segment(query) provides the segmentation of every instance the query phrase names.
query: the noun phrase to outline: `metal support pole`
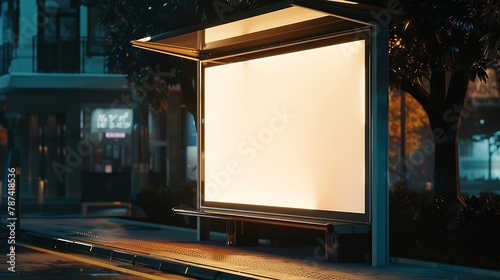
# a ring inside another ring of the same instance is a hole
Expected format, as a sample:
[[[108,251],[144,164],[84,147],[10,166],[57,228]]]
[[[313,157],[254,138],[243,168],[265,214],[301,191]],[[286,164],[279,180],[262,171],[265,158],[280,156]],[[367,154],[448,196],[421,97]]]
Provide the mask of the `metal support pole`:
[[[388,178],[388,97],[389,88],[388,77],[389,72],[388,67],[388,28],[378,25],[373,27],[373,39],[371,53],[372,69],[370,69],[371,85],[371,99],[372,141],[371,177],[372,189],[372,266],[389,266],[389,201]]]
[[[335,233],[333,225],[328,225],[326,230],[325,231],[324,245],[325,253],[324,252],[326,262],[333,262],[338,261],[338,235]]]
[[[237,244],[237,222],[233,220],[227,220],[226,223],[226,234],[227,244],[228,246],[232,246]]]
[[[39,205],[43,205],[44,204],[45,192],[45,181],[39,177],[38,180],[38,201]]]
[[[196,64],[197,78],[196,82],[197,102],[197,146],[198,169],[196,197],[196,209],[201,212],[202,196],[202,191],[204,180],[204,113],[203,109],[204,105],[203,84],[203,65],[199,60]],[[197,241],[208,241],[210,238],[210,220],[206,218],[197,217]],[[200,49],[205,41],[203,32],[198,32],[197,44]]]

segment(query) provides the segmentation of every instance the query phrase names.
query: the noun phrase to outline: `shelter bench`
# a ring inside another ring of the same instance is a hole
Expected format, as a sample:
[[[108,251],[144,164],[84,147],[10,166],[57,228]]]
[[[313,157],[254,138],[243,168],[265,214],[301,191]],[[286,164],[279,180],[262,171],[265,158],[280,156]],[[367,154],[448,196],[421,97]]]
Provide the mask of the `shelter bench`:
[[[127,215],[131,217],[132,208],[132,204],[128,202],[112,201],[95,201],[93,202],[82,202],[82,214],[83,216],[87,216],[89,207],[107,207],[126,208],[127,210]]]
[[[324,232],[324,237],[322,246],[324,250],[324,261],[333,261],[337,260],[338,236],[340,234],[369,233],[371,229],[370,225],[364,224],[334,223],[316,221],[316,222],[307,220],[301,221],[277,218],[278,219],[271,219],[258,215],[253,216],[245,215],[236,215],[224,213],[209,213],[197,210],[174,208],[171,210],[176,214],[200,218],[211,219],[221,219],[226,220],[226,244],[230,246],[239,245],[239,239],[243,230],[243,223],[248,222],[270,224],[319,230]],[[199,232],[199,239],[205,241],[209,241],[209,228],[200,221],[201,232]]]

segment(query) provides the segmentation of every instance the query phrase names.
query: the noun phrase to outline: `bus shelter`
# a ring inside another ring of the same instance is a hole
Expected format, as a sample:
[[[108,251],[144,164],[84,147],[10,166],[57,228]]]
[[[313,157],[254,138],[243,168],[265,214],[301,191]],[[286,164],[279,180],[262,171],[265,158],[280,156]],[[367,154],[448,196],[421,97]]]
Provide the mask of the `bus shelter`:
[[[364,225],[369,227],[372,238],[372,266],[388,266],[388,115],[388,20],[398,11],[396,2],[385,8],[348,1],[311,0],[307,1],[288,0],[230,16],[219,10],[219,20],[132,41],[135,47],[196,61],[198,66],[198,178],[196,211],[176,209],[179,214],[225,219],[229,221],[254,221],[303,227],[324,228],[327,241],[337,225]],[[206,230],[199,222],[198,231],[201,239]]]

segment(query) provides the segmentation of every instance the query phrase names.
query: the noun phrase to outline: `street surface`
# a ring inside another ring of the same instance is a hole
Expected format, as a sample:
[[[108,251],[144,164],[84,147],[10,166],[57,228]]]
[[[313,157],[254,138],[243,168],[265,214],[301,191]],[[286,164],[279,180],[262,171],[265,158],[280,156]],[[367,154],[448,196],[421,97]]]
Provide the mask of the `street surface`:
[[[165,279],[180,280],[193,279],[167,273],[154,269],[133,265],[129,263],[123,263],[87,256],[81,254],[57,252],[36,246],[20,243],[16,243],[16,249],[15,272],[9,271],[10,266],[6,261],[8,248],[4,239],[0,246],[1,248],[0,278],[7,278],[23,280],[44,279],[64,279],[85,280],[90,279],[94,280],[98,279],[107,280],[128,280],[151,279],[156,280]]]

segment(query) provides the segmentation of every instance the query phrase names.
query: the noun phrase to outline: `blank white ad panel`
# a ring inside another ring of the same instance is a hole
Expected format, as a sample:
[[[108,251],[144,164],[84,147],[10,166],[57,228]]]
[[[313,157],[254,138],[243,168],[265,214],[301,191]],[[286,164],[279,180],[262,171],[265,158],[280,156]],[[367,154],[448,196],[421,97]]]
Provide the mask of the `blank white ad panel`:
[[[365,184],[366,96],[365,41],[360,40],[351,42],[235,63],[205,68],[204,160],[204,199],[208,202],[216,202],[357,213],[365,214],[365,193],[367,189]]]

